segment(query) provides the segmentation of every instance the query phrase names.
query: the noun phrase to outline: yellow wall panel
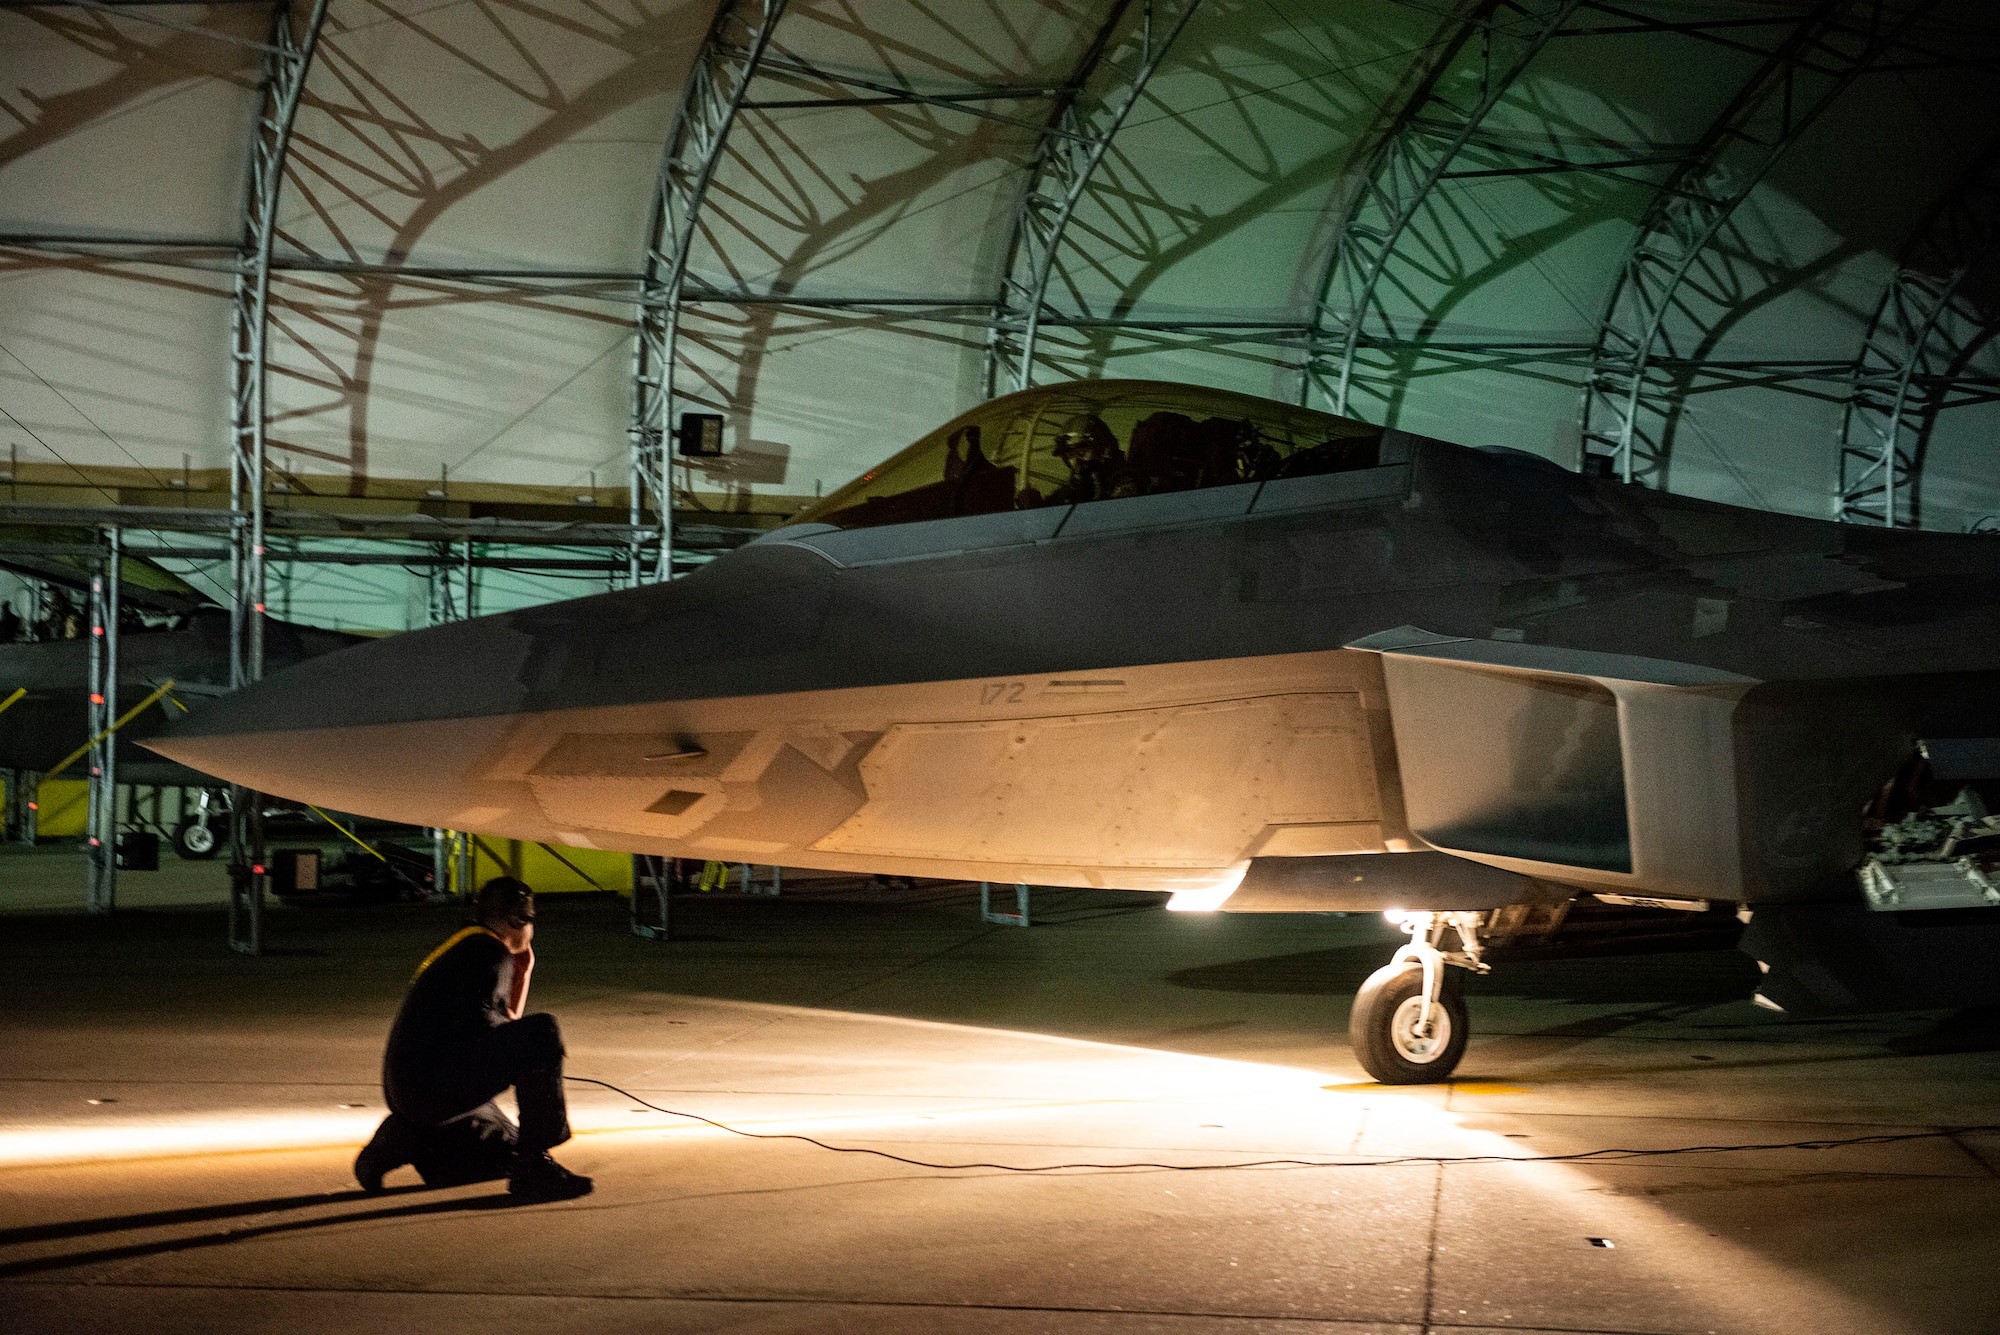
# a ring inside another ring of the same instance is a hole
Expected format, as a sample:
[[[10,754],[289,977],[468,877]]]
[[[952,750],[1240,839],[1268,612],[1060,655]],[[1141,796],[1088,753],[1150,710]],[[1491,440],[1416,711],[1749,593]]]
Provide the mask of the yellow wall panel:
[[[36,831],[38,838],[74,837],[80,838],[85,834],[88,810],[88,781],[66,779],[40,780],[37,795]]]
[[[553,852],[537,843],[479,837],[474,841],[473,888],[496,875],[509,875],[521,880],[538,893],[552,893],[605,890],[629,894],[632,887],[632,867],[630,854],[600,850],[557,847]]]

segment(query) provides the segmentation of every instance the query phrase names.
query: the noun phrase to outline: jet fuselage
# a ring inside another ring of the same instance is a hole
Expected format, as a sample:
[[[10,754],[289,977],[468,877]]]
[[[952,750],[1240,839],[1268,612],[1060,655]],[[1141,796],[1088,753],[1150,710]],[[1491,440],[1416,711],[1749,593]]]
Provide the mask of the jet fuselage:
[[[1925,736],[1992,736],[2000,676],[2000,545],[1986,539],[1887,531],[1756,512],[1583,477],[1531,457],[1402,436],[1370,468],[868,527],[800,524],[778,530],[680,580],[409,633],[301,664],[206,708],[153,747],[192,766],[285,798],[373,816],[506,837],[658,854],[916,876],[1169,890],[1227,889],[1251,860],[1439,849],[1561,886],[1751,902],[1853,897],[1863,807]]]

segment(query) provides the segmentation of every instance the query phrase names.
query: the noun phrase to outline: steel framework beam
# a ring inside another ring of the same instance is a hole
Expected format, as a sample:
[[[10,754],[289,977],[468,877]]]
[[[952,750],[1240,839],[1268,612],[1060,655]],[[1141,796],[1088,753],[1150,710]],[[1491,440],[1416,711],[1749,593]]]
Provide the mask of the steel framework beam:
[[[2000,141],[1995,141],[1908,243],[1872,317],[1853,367],[1841,425],[1839,486],[1835,517],[1845,522],[1914,527],[1922,525],[1921,484],[1923,450],[1938,412],[1949,405],[1990,400],[1991,392],[1965,382],[1964,370],[1975,347],[1993,336],[1993,317],[1962,296],[1963,281],[2000,248]]]
[[[0,248],[52,251],[62,253],[95,254],[101,250],[168,251],[191,251],[233,256],[239,252],[241,240],[100,235],[24,232],[0,232]]]
[[[127,18],[194,37],[257,51],[270,51],[268,46],[235,35],[176,21],[147,11],[179,0],[36,0],[35,3],[0,3],[0,9],[18,9],[62,7],[105,13],[124,13]],[[265,3],[267,0],[223,0],[223,3]]]
[[[766,55],[758,61],[758,72],[791,77],[794,81],[828,83],[865,91],[872,96],[745,101],[740,108],[760,110],[898,105],[924,105],[1027,129],[1037,128],[1033,123],[985,108],[982,104],[995,101],[1031,100],[1049,96],[1055,90],[1034,86],[978,87],[952,92],[928,92],[825,68],[802,60]]]
[[[296,536],[411,541],[473,541],[549,547],[580,546],[629,546],[633,532],[627,525],[586,522],[550,522],[497,518],[452,518],[424,514],[388,515],[281,509],[266,512],[266,531]],[[231,510],[133,505],[82,506],[0,502],[0,524],[45,528],[118,528],[156,532],[201,533],[232,532],[239,523]]]
[[[1002,281],[992,311],[985,388],[988,396],[1031,387],[1039,329],[1049,321],[1048,292],[1071,217],[1116,135],[1171,46],[1198,8],[1200,0],[1114,0],[1078,65],[1056,94],[1012,217]],[[1136,7],[1138,18],[1127,27],[1126,15]],[[1102,90],[1091,96],[1090,87],[1102,83]]]
[[[238,685],[259,679],[263,664],[262,612],[265,599],[265,503],[268,433],[268,317],[277,206],[282,189],[293,124],[326,14],[328,0],[314,0],[302,21],[294,14],[291,0],[280,0],[275,8],[250,159],[235,291],[231,357],[232,394],[231,508],[235,520],[232,567],[232,681]]]
[[[623,555],[597,557],[476,556],[468,560],[457,552],[439,556],[438,549],[452,544],[440,543],[425,552],[338,552],[285,550],[276,558],[284,565],[397,566],[413,569],[453,568],[494,569],[525,572],[578,570],[600,572],[623,571]],[[0,561],[29,557],[97,557],[103,553],[101,543],[10,541],[0,537]],[[124,546],[124,557],[140,561],[227,562],[230,551],[223,547],[161,546]]]
[[[628,554],[630,579],[666,580],[672,575],[673,495],[671,431],[675,406],[676,346],[690,251],[705,200],[736,118],[786,5],[786,0],[721,0],[686,84],[654,189],[636,324],[633,417],[630,432],[630,526],[635,532],[647,527],[645,512],[649,500],[658,514],[652,571],[645,571],[643,546],[635,539]]]
[[[1696,346],[1669,337],[1668,322],[1684,310],[1682,291],[1718,234],[1764,177],[1851,82],[1882,59],[1905,28],[1929,7],[1928,0],[1898,6],[1893,14],[1886,0],[1818,0],[1754,73],[1698,142],[1695,152],[1661,184],[1630,246],[1602,319],[1581,409],[1583,453],[1608,457],[1618,477],[1655,486],[1665,486],[1674,416],[1685,395],[1688,376],[1659,366],[1662,355],[1689,356]]]

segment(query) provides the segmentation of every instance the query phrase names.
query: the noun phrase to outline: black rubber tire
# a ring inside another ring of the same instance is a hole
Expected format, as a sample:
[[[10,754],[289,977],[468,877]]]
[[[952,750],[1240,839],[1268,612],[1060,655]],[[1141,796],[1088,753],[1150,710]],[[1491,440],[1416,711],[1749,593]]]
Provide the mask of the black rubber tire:
[[[1357,993],[1350,1019],[1350,1039],[1356,1058],[1371,1077],[1384,1084],[1413,1084],[1440,1083],[1449,1079],[1463,1055],[1469,1035],[1468,1016],[1462,989],[1451,969],[1446,969],[1438,1005],[1433,1011],[1433,1027],[1442,1025],[1446,1032],[1427,1060],[1415,1058],[1392,1032],[1405,1002],[1416,1004],[1422,992],[1422,967],[1406,963],[1386,966],[1370,976]]]
[[[210,860],[216,856],[224,841],[222,834],[214,824],[203,825],[193,816],[180,821],[174,832],[173,845],[176,855],[185,860]]]

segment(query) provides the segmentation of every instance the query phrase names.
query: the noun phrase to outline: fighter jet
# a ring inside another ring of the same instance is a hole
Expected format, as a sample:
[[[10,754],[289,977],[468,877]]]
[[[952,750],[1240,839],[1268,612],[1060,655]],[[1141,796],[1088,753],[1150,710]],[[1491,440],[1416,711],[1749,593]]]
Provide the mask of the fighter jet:
[[[1362,1064],[1380,1080],[1415,1084],[1447,1078],[1467,1042],[1463,974],[1614,904],[1654,932],[1662,915],[1749,925],[1743,942],[1768,968],[1758,996],[1770,1007],[1972,1004],[1995,991],[2000,824],[1984,807],[2000,790],[2000,542],[1776,515],[1647,490],[1505,449],[1467,447],[1239,394],[1161,382],[1099,381],[1040,388],[993,400],[941,427],[800,516],[684,579],[419,631],[303,663],[202,709],[155,750],[256,789],[329,807],[512,838],[648,853],[896,875],[1174,892],[1174,907],[1256,912],[1389,912],[1410,937],[1358,994],[1349,1031]]]

